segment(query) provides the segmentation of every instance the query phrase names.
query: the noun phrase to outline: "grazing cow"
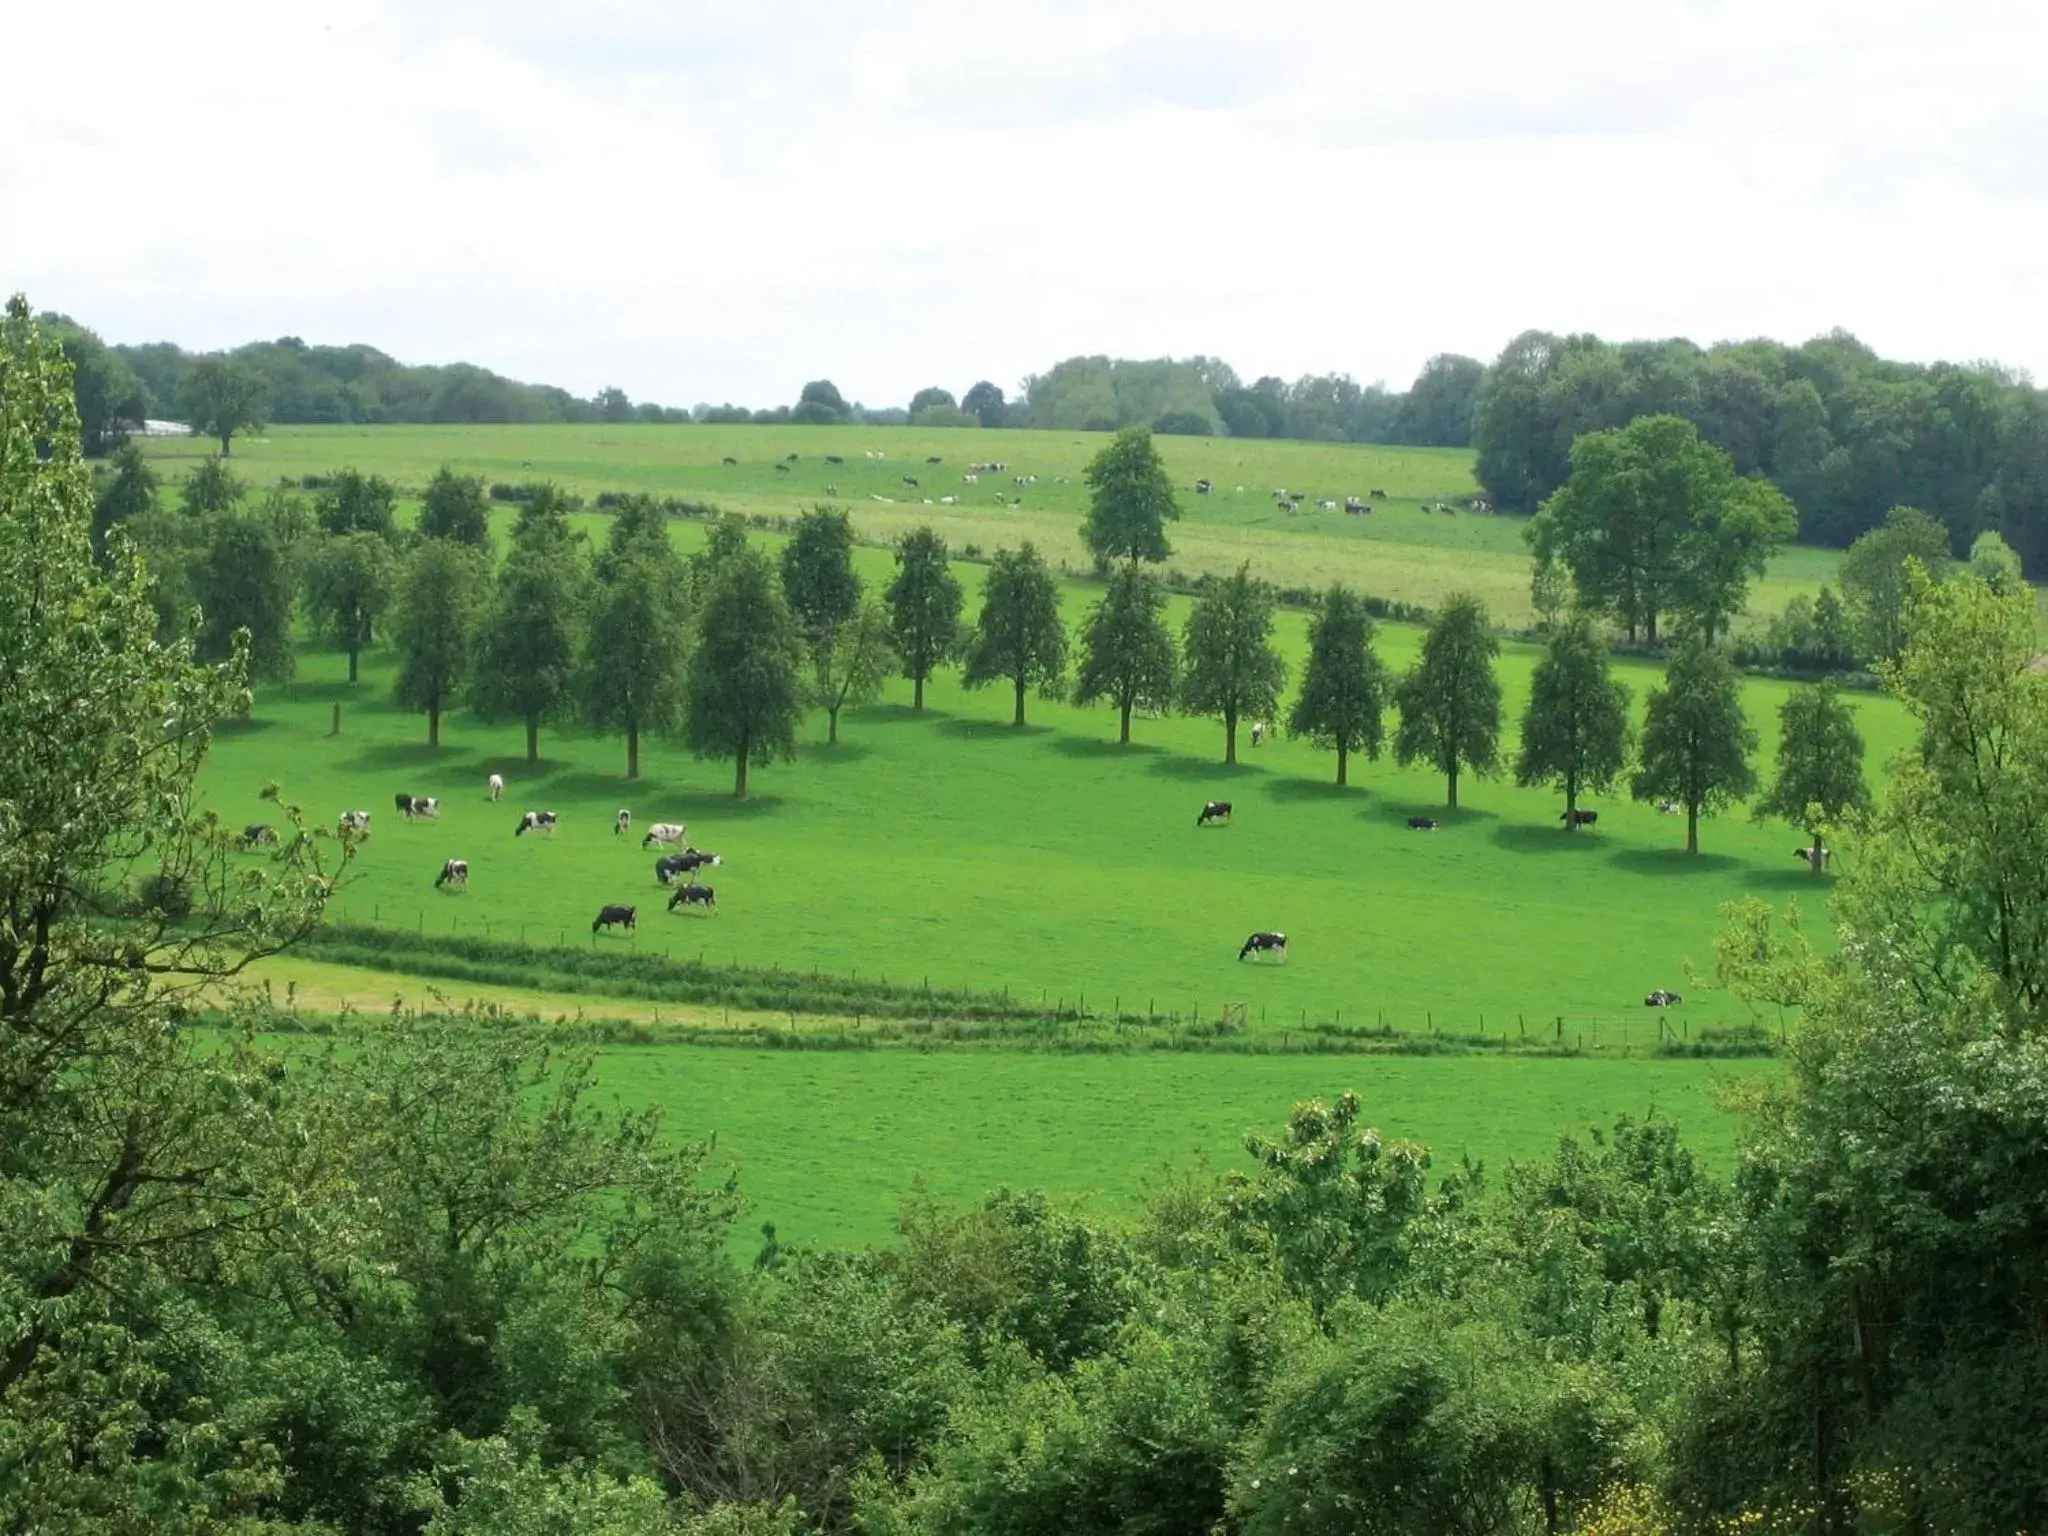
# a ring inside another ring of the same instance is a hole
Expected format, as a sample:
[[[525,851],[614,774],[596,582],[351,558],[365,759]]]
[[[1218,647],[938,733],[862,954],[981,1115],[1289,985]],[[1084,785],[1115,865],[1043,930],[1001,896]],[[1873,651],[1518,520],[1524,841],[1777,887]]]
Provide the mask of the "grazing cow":
[[[1195,485],[1195,494],[1206,495],[1213,493],[1213,484],[1210,479],[1198,479]]]
[[[920,485],[917,477],[909,475],[905,475],[900,477],[902,485],[912,488],[916,488]]]
[[[774,473],[781,475],[787,475],[790,471],[789,464],[778,462],[773,467]]]
[[[838,488],[835,484],[829,483],[824,486],[824,493],[829,497],[836,497],[838,494]]]
[[[835,454],[829,454],[825,456],[825,462],[830,465],[839,465],[845,462],[843,456]]]
[[[943,460],[941,456],[929,456],[925,461],[927,465],[934,466],[938,466],[942,464]]]
[[[343,832],[355,832],[366,839],[370,834],[371,812],[364,810],[348,810],[343,812],[339,819],[340,827]]]
[[[737,465],[737,459],[731,456],[727,456],[722,459],[722,464],[727,467],[732,467]]]
[[[672,912],[680,906],[699,906],[716,913],[715,890],[710,886],[691,882],[678,887],[672,895],[668,904],[668,910]]]
[[[1414,830],[1433,831],[1439,829],[1439,821],[1434,818],[1415,816],[1407,819],[1407,827]]]
[[[1387,500],[1387,493],[1384,489],[1378,488],[1372,488],[1368,494],[1371,500]]]
[[[1662,988],[1651,991],[1645,998],[1645,1007],[1665,1007],[1679,1004],[1683,1001],[1680,995]]]
[[[616,924],[630,930],[635,929],[636,907],[612,904],[604,906],[593,923],[591,931],[594,936],[601,929],[607,929]]]
[[[465,860],[457,859],[447,859],[435,883],[436,888],[447,886],[466,889],[469,873],[469,866]]]
[[[515,836],[522,835],[529,831],[544,832],[552,836],[558,821],[557,813],[550,811],[526,811],[515,830]]]
[[[1572,809],[1560,813],[1560,820],[1565,822],[1568,830],[1596,824],[1598,819],[1598,812],[1594,810]]]
[[[1814,874],[1823,873],[1832,857],[1832,850],[1818,844],[1809,848],[1795,848],[1794,856],[1807,862]]]
[[[1241,962],[1250,955],[1258,953],[1271,953],[1284,963],[1286,958],[1286,937],[1283,933],[1262,931],[1251,934],[1241,948],[1238,958]]]
[[[1262,745],[1267,733],[1267,725],[1261,721],[1251,723],[1251,738],[1253,746],[1257,747]]]
[[[1197,826],[1199,828],[1218,821],[1227,822],[1232,819],[1232,803],[1227,801],[1207,801],[1204,805],[1198,817]]]
[[[269,824],[250,824],[243,829],[241,841],[244,848],[252,848],[264,846],[275,846],[278,840],[274,828]]]
[[[672,885],[678,876],[693,874],[701,867],[722,865],[722,857],[713,853],[691,850],[683,853],[663,856],[656,861],[655,870],[659,884]]]
[[[799,453],[792,452],[786,456],[784,462],[791,463],[799,462]]]
[[[630,810],[622,808],[616,813],[614,829],[615,835],[627,834],[630,830],[632,819]]]
[[[651,825],[643,837],[643,849],[650,846],[688,846],[687,825],[678,823],[656,823]]]
[[[439,812],[439,801],[437,797],[417,797],[413,798],[410,817],[416,819],[437,819]]]
[[[1353,495],[1346,498],[1344,509],[1346,515],[1370,515],[1371,509],[1367,502],[1357,496]]]
[[[946,495],[938,498],[939,504],[951,506],[957,504],[958,498],[953,495]]]
[[[1683,807],[1678,803],[1669,799],[1658,801],[1657,810],[1660,815],[1675,816],[1681,814]]]
[[[504,788],[504,781],[501,775],[494,773],[488,777],[487,786],[490,800],[495,803],[502,799]]]
[[[1327,512],[1337,510],[1338,505],[1334,500],[1320,497],[1317,501],[1318,510]]]
[[[394,798],[395,807],[398,812],[409,819],[413,814],[414,797],[410,794],[401,792],[396,794]]]
[[[962,482],[966,484],[978,484],[980,477],[979,472],[969,472],[962,475]]]

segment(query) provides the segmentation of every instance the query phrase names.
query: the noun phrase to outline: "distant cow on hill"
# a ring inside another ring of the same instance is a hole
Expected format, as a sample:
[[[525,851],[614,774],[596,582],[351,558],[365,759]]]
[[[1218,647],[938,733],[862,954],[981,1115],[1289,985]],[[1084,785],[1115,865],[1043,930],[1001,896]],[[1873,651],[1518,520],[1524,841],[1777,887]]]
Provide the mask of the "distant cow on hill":
[[[1227,801],[1206,801],[1199,815],[1197,823],[1198,829],[1214,822],[1229,822],[1232,817],[1232,803]]]
[[[1651,991],[1645,998],[1645,1007],[1666,1007],[1682,1003],[1682,997],[1678,994],[1662,988]]]
[[[1262,931],[1253,933],[1245,941],[1237,958],[1241,961],[1251,955],[1261,953],[1273,953],[1284,963],[1286,956],[1286,938],[1283,933]]]
[[[242,844],[246,849],[264,846],[275,846],[278,840],[275,830],[270,824],[252,824],[244,827],[241,838]]]

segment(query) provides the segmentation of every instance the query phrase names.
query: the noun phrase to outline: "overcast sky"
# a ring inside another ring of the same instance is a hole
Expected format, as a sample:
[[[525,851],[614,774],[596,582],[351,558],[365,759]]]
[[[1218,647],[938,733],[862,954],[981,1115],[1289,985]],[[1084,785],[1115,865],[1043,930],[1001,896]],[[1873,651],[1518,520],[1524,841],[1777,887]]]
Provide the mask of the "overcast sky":
[[[1712,339],[1850,329],[1890,356],[1998,360],[2048,378],[2048,7],[2033,0],[1589,0],[1435,3],[1053,0],[788,0],[718,5],[631,0],[96,3],[11,11],[0,110],[0,282],[122,341],[169,339],[199,349],[285,334],[374,344],[409,362],[465,360],[586,393],[616,383],[638,399],[781,404],[819,375],[869,404],[900,403],[921,385],[1003,384],[1073,353],[1221,355],[1246,375],[1337,371],[1401,386],[1438,350],[1490,357],[1523,328]]]

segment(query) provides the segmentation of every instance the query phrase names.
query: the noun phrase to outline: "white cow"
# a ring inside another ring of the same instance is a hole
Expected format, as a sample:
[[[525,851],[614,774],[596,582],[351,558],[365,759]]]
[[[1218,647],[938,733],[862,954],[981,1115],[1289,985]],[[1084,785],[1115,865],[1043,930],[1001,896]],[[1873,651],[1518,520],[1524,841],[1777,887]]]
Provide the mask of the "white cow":
[[[495,803],[501,800],[505,786],[503,778],[500,774],[493,773],[488,777],[487,786],[490,800]]]
[[[627,834],[630,830],[632,819],[630,810],[622,808],[616,813],[614,830],[616,835]]]
[[[1263,721],[1251,723],[1251,737],[1253,746],[1257,747],[1262,745],[1267,732],[1267,726]]]
[[[689,846],[687,825],[678,823],[655,823],[649,827],[643,838],[643,848],[651,846]]]

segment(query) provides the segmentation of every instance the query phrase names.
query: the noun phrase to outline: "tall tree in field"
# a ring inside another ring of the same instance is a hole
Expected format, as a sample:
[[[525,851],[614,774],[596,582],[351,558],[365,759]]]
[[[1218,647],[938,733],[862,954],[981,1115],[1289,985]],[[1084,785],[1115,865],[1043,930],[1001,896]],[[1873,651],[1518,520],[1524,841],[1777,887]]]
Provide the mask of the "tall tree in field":
[[[1626,766],[1629,743],[1629,688],[1611,676],[1607,650],[1586,617],[1577,615],[1555,633],[1533,673],[1530,699],[1521,724],[1521,743],[1515,778],[1520,785],[1552,784],[1565,793],[1564,828],[1575,831],[1578,796],[1585,791],[1606,792]]]
[[[910,531],[899,540],[896,552],[897,571],[886,593],[894,644],[904,672],[914,683],[914,710],[923,711],[925,683],[936,668],[958,654],[963,596],[959,582],[951,573],[946,544],[928,525]]]
[[[1742,709],[1738,676],[1724,653],[1696,638],[1685,641],[1670,659],[1663,686],[1649,694],[1638,769],[1631,785],[1636,800],[1674,802],[1684,807],[1687,818],[1687,852],[1698,853],[1697,819],[1755,791],[1756,777],[1751,761],[1757,738]]]
[[[1465,770],[1483,776],[1497,768],[1502,696],[1494,667],[1499,648],[1483,603],[1469,594],[1454,594],[1444,602],[1426,635],[1420,657],[1395,690],[1400,719],[1395,748],[1399,763],[1426,762],[1446,776],[1448,806],[1456,809],[1459,777]]]
[[[510,717],[525,723],[527,761],[537,761],[539,725],[566,713],[573,698],[578,646],[587,581],[580,548],[569,534],[564,516],[523,519],[511,550],[500,569],[479,633],[470,689],[473,704],[486,720]]]
[[[372,532],[323,537],[313,554],[305,574],[306,599],[312,616],[334,642],[348,654],[350,684],[358,681],[360,652],[372,642],[378,622],[388,605],[396,577],[396,562],[388,542]]]
[[[450,540],[479,549],[487,549],[489,545],[489,505],[483,477],[458,475],[448,465],[442,465],[430,480],[424,492],[417,529],[423,537]]]
[[[1183,631],[1181,705],[1186,713],[1219,717],[1226,732],[1225,764],[1235,765],[1237,729],[1241,720],[1275,716],[1288,669],[1272,642],[1274,603],[1270,587],[1250,575],[1247,563],[1230,577],[1213,583],[1194,605]]]
[[[1572,444],[1570,477],[1545,503],[1526,531],[1539,561],[1558,560],[1569,570],[1581,604],[1624,625],[1631,641],[1642,635],[1655,644],[1663,616],[1676,611],[1709,637],[1741,610],[1751,576],[1760,575],[1766,560],[1795,531],[1796,519],[1786,498],[1762,482],[1739,478],[1727,454],[1702,440],[1693,424],[1675,415],[1640,416],[1625,427],[1582,435]]]
[[[112,459],[112,471],[98,486],[92,536],[94,551],[104,559],[107,554],[107,535],[113,529],[155,511],[160,482],[158,476],[135,445],[128,442],[114,452]]]
[[[260,430],[264,423],[264,382],[243,364],[207,357],[193,364],[183,382],[181,405],[194,434],[213,437],[220,441],[222,458],[230,455],[232,438],[244,432]]]
[[[343,468],[333,478],[333,484],[321,494],[318,506],[318,520],[323,531],[335,535],[369,533],[388,540],[395,532],[396,487],[381,476],[364,474],[352,468]]]
[[[858,608],[862,586],[852,564],[853,530],[848,514],[842,509],[818,504],[800,516],[780,559],[784,593],[807,646],[816,644],[820,636],[830,636]]]
[[[398,582],[390,633],[400,660],[393,693],[397,703],[428,714],[428,746],[439,747],[441,716],[460,694],[468,676],[480,608],[489,586],[483,554],[467,544],[443,538],[425,538],[417,544],[405,562]]]
[[[187,516],[204,517],[232,511],[244,494],[245,485],[220,458],[202,460],[194,466],[181,487],[181,507]]]
[[[1850,710],[1830,682],[1794,689],[1781,706],[1779,747],[1774,778],[1752,811],[1757,820],[1773,815],[1807,831],[1821,856],[1809,860],[1814,874],[1823,868],[1826,835],[1848,812],[1870,810],[1871,800],[1863,771],[1864,743]]]
[[[998,550],[990,564],[981,614],[968,645],[963,681],[971,689],[1008,679],[1014,690],[1014,726],[1024,726],[1026,689],[1035,685],[1044,697],[1058,697],[1063,683],[1066,660],[1066,636],[1060,613],[1057,582],[1034,545],[1027,540],[1018,550]]]
[[[1910,590],[1909,566],[1916,561],[1932,576],[1945,576],[1952,563],[1947,533],[1940,524],[1916,507],[1892,507],[1881,526],[1858,536],[1842,560],[1839,582],[1857,657],[1867,663],[1895,661],[1905,648]]]
[[[1083,526],[1083,538],[1100,569],[1117,560],[1161,562],[1170,554],[1164,523],[1179,516],[1172,483],[1147,428],[1138,425],[1119,431],[1085,468],[1083,476],[1090,490],[1090,507]]]
[[[207,528],[204,547],[190,567],[191,594],[200,604],[202,620],[196,653],[203,659],[221,661],[235,656],[238,632],[248,632],[248,673],[257,680],[280,681],[290,678],[294,668],[292,632],[293,594],[291,569],[270,527],[254,517],[228,516],[215,519]]]
[[[702,596],[694,647],[686,672],[685,739],[699,757],[731,759],[735,764],[735,798],[747,797],[749,767],[792,756],[802,709],[801,646],[795,623],[764,554],[750,547],[728,556],[715,570]]]
[[[984,428],[998,428],[1003,426],[1007,407],[1004,392],[992,382],[983,380],[970,387],[961,400],[961,409],[977,417]]]
[[[846,707],[868,704],[880,697],[884,684],[897,665],[889,613],[878,601],[866,597],[839,626],[828,645],[808,647],[811,666],[811,701],[826,711],[828,719],[828,744],[836,744],[839,714]]]
[[[1108,698],[1119,710],[1119,743],[1129,743],[1132,708],[1141,698],[1170,702],[1175,688],[1176,661],[1173,637],[1164,620],[1165,591],[1157,579],[1131,563],[1112,572],[1104,597],[1092,607],[1081,637],[1081,658],[1074,691],[1075,702],[1083,705]]]
[[[1348,783],[1348,759],[1355,751],[1377,760],[1384,745],[1383,713],[1389,691],[1385,668],[1373,648],[1374,625],[1359,596],[1338,583],[1327,591],[1309,625],[1309,654],[1300,692],[1288,720],[1289,731],[1337,753],[1336,784]]]
[[[668,731],[680,722],[689,612],[687,572],[664,538],[634,541],[623,553],[601,563],[607,574],[595,583],[584,637],[580,694],[585,718],[594,726],[622,731],[627,739],[627,778],[640,776],[640,744],[643,731]]]

